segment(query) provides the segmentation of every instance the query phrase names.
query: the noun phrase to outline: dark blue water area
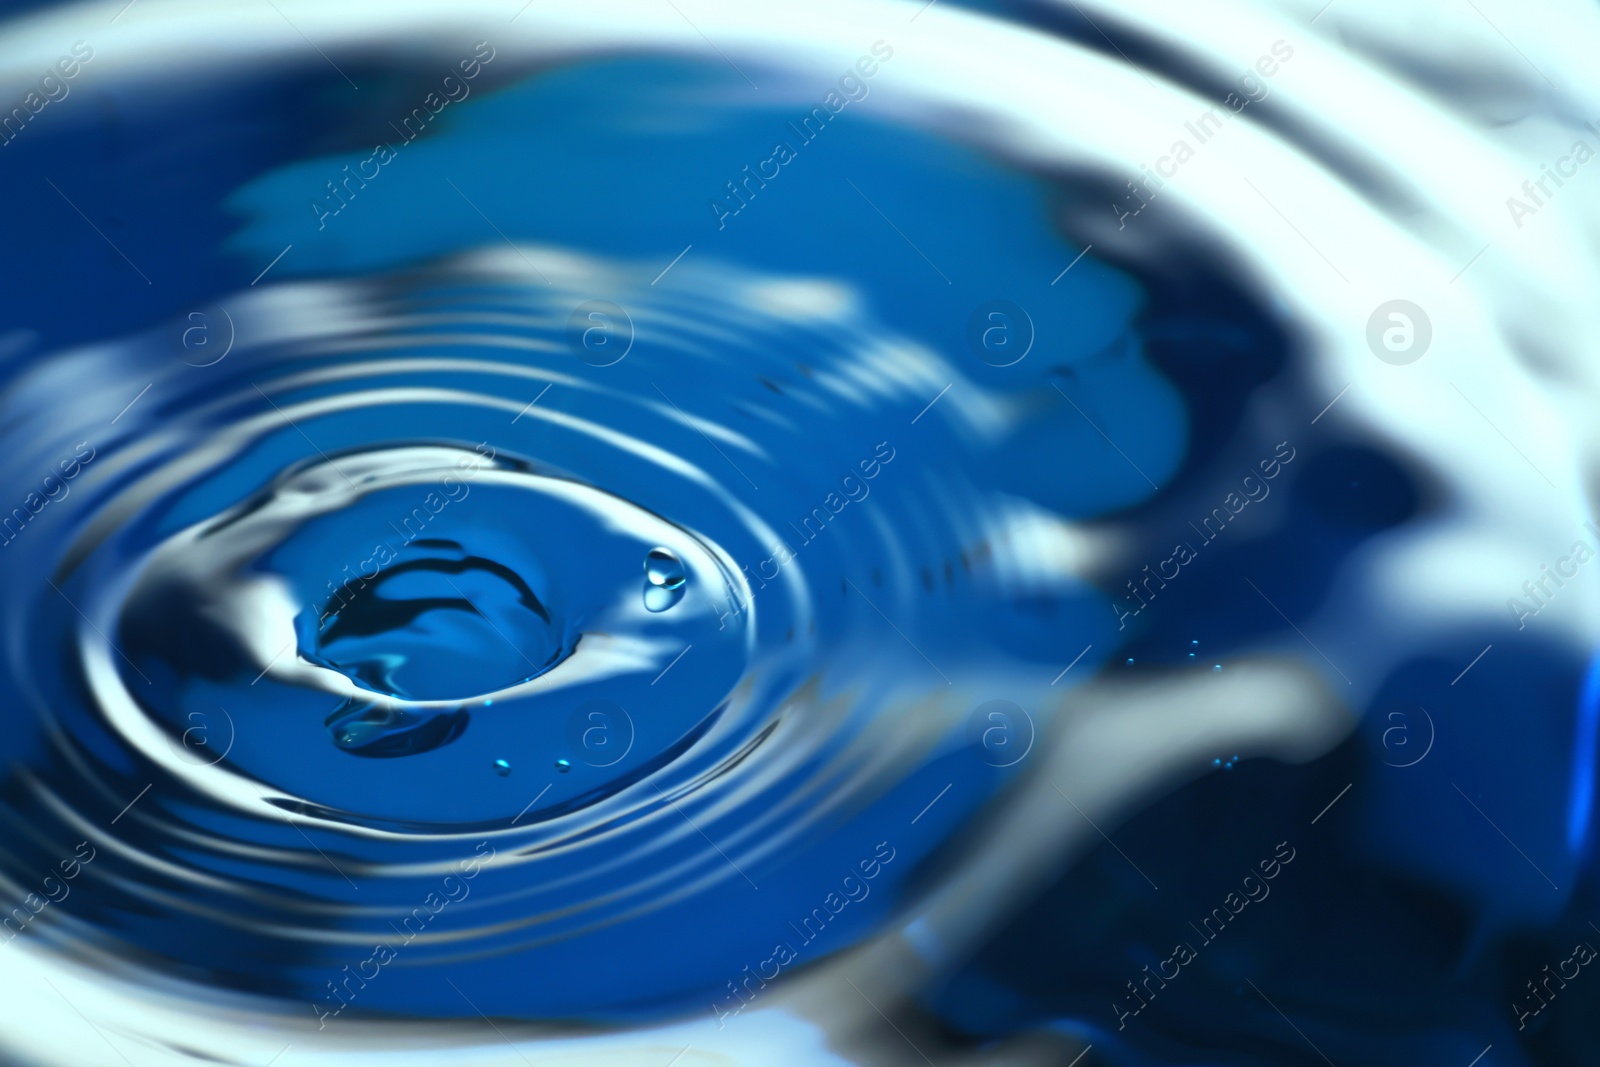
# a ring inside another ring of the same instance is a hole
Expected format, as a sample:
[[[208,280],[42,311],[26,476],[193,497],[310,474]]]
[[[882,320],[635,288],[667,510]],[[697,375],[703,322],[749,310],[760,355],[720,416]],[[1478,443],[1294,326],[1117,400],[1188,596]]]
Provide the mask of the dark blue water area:
[[[1509,614],[1505,626],[1452,629],[1391,670],[1368,704],[1356,734],[1328,756],[1299,767],[1217,754],[1212,772],[1134,816],[1012,921],[1007,930],[926,993],[921,1005],[931,1018],[976,1047],[1021,1030],[1052,1027],[1081,1037],[1118,1065],[1470,1062],[1492,1043],[1496,1062],[1573,1065],[1593,1062],[1600,991],[1556,968],[1573,965],[1575,946],[1600,945],[1592,855],[1594,662],[1518,628]],[[1113,669],[1135,678],[1214,660],[1227,670],[1226,649],[1270,639],[1333,595],[1339,563],[1375,536],[1450,508],[1446,498],[1406,461],[1326,428],[1302,439],[1276,490],[1216,533],[1199,508],[1162,518],[1200,557],[1171,582],[1151,582],[1121,602],[1138,610]],[[1298,850],[1296,859],[1256,902],[1242,884],[1281,841]],[[1199,457],[1192,477],[1226,492],[1252,470],[1229,460]],[[1318,637],[1334,660],[1360,635]],[[1217,907],[1224,922],[1196,928]],[[1247,897],[1237,915],[1223,902]],[[1493,646],[1465,675],[1469,659]],[[1229,389],[1212,394],[1226,408]]]
[[[687,62],[618,57],[526,75],[497,58],[411,142],[395,127],[446,74],[383,60],[345,64],[354,82],[313,67],[185,86],[82,87],[3,152],[0,192],[19,205],[1,309],[9,384],[45,353],[172,326],[267,276],[259,285],[371,278],[379,294],[490,313],[522,300],[510,290],[429,280],[441,259],[510,242],[557,246],[627,267],[585,298],[615,301],[644,325],[666,320],[650,295],[656,271],[719,271],[847,281],[879,336],[923,345],[1020,413],[1016,431],[981,445],[940,411],[909,421],[939,390],[805,418],[811,369],[847,364],[845,340],[775,331],[759,351],[643,345],[620,367],[630,388],[665,382],[678,403],[786,449],[749,465],[774,519],[798,518],[886,436],[912,479],[874,489],[901,529],[903,556],[818,540],[818,586],[819,658],[854,681],[864,718],[893,703],[893,684],[927,668],[860,599],[927,615],[918,643],[938,663],[976,633],[1041,670],[1094,643],[1081,668],[1152,678],[1284,634],[1331,596],[1342,563],[1385,532],[1452,507],[1409,462],[1322,424],[1297,437],[1272,492],[1211,540],[1195,532],[1199,558],[1120,630],[1117,612],[1137,606],[1120,583],[986,601],[961,583],[994,546],[943,528],[932,489],[980,487],[1070,518],[1155,526],[1152,566],[1265,456],[1239,427],[1244,408],[1267,387],[1318,408],[1295,376],[1291,330],[1201,245],[1153,260],[1111,246],[1087,255],[1061,224],[1081,204],[1111,201],[1103,178],[1033,175],[936,135],[886,122],[869,91],[809,139],[793,127],[822,97],[805,89],[777,107],[754,101],[734,72]],[[502,776],[485,737],[496,712],[475,698],[465,729],[365,757],[338,748],[323,721],[341,700],[316,692],[291,729],[241,729],[235,763],[295,789],[281,822],[241,816],[157,772],[108,728],[73,657],[82,604],[168,536],[262,495],[284,471],[380,446],[474,447],[473,412],[424,415],[420,409],[323,417],[267,435],[206,478],[170,489],[104,537],[83,569],[54,558],[47,516],[28,534],[30,635],[10,640],[47,669],[6,685],[17,707],[51,708],[71,747],[20,718],[3,731],[21,773],[0,785],[9,820],[8,865],[43,870],[83,835],[33,785],[82,782],[73,803],[103,826],[148,782],[160,783],[116,829],[138,862],[103,849],[64,911],[147,961],[204,982],[298,998],[319,1015],[341,1005],[331,990],[430,895],[471,891],[433,913],[436,932],[548,919],[541,931],[406,944],[346,1010],[441,1017],[473,1014],[439,979],[445,972],[487,1013],[604,1023],[731,1009],[734,984],[787,946],[801,968],[885,926],[1014,777],[973,759],[961,735],[921,753],[895,780],[822,814],[749,825],[749,807],[786,805],[779,784],[843,780],[838,751],[819,747],[739,811],[693,806],[690,775],[670,783],[673,852],[637,832],[591,868],[573,862],[529,885],[515,868],[471,863],[428,831],[579,813],[664,770],[731,714],[717,695],[681,696],[629,763],[559,767],[561,728],[517,756]],[[946,1033],[975,1044],[1043,1026],[1083,1033],[1110,1062],[1129,1064],[1468,1063],[1490,1040],[1505,1063],[1590,1063],[1600,985],[1575,981],[1521,1033],[1510,1005],[1600,916],[1588,862],[1595,698],[1585,659],[1509,627],[1451,634],[1386,677],[1353,738],[1311,765],[1219,764],[1113,831],[1160,891],[1102,843],[920,1002]],[[150,713],[179,737],[202,699],[253,688],[237,648],[200,644],[179,601],[154,600],[128,656],[150,670]],[[454,692],[470,672],[474,698],[539,673],[494,655],[435,663],[414,647],[400,675],[353,622],[319,646],[324,664],[409,700]],[[291,381],[264,402],[250,387],[277,375],[276,354],[244,354],[207,381],[154,390],[128,427],[185,419],[207,398],[231,397],[205,431],[339,393],[339,386]],[[436,643],[480,652],[499,626],[525,648],[563,649],[514,584],[481,585]],[[462,560],[515,556],[492,531],[513,505],[484,492],[414,547],[422,571],[460,576]],[[261,570],[295,574],[308,601],[364,545],[346,515],[260,556]],[[607,488],[681,528],[712,529],[740,564],[771,549],[713,518],[715,493],[679,496],[632,473]],[[1025,310],[1034,351],[1000,367],[970,346],[974,312],[998,299]],[[506,468],[577,482],[596,445],[500,437]],[[1295,858],[1213,941],[1191,929],[1285,840]],[[429,873],[394,879],[389,848],[293,821],[335,809],[408,834],[403,861]],[[404,775],[408,760],[462,755],[477,777],[439,804]],[[1197,958],[1119,1029],[1127,987],[1193,937]],[[512,567],[556,619],[571,605],[547,546]],[[663,449],[716,465],[699,430],[630,411]],[[14,430],[5,435],[41,471],[60,458],[56,434]],[[795,158],[732,201],[726,186],[771,157],[783,141]],[[428,385],[492,393],[504,383],[457,367]],[[548,917],[622,887],[630,903],[568,921]],[[1426,724],[1431,750],[1414,766],[1392,730]],[[765,696],[802,684],[807,672],[790,662],[762,676]],[[808,428],[765,435],[728,414],[751,410]],[[262,723],[288,706],[277,691],[229,712]],[[88,500],[105,501],[157,463],[138,459]],[[454,359],[470,353],[415,329],[407,344]],[[606,422],[619,410],[586,395],[565,410]],[[739,842],[737,874],[699,839]],[[720,765],[736,767],[772,735],[756,731]],[[576,834],[584,841],[637,831],[622,820]],[[383,143],[395,158],[343,187]],[[900,564],[919,593],[888,600]],[[1467,657],[1492,641],[1495,651],[1452,686]],[[596,372],[552,341],[564,372]],[[435,581],[394,595],[452,599]],[[910,821],[950,781],[946,802]]]
[[[1558,891],[1451,787],[1453,777],[1480,783],[1491,759],[1461,741],[1432,755],[1441,762],[1415,778],[1371,760],[1374,737],[1366,731],[1306,768],[1245,760],[1230,772],[1211,776],[1138,814],[1114,835],[1117,845],[1161,887],[1155,891],[1112,846],[1101,844],[923,1002],[945,1025],[976,1043],[1020,1029],[1055,1025],[1083,1035],[1114,1064],[1297,1064],[1357,1062],[1386,1066],[1471,1059],[1492,1043],[1499,1062],[1574,1065],[1592,1062],[1600,992],[1584,981],[1551,978],[1579,945],[1595,945],[1596,887],[1591,873],[1560,862],[1547,830],[1555,788],[1524,797],[1496,782],[1470,792],[1561,886]],[[1295,859],[1264,882],[1260,866],[1286,841]],[[1501,749],[1492,763],[1530,766],[1527,756]],[[1351,790],[1324,816],[1320,812],[1349,785]],[[1520,662],[1517,670],[1557,665]],[[1179,945],[1193,954],[1180,966]]]

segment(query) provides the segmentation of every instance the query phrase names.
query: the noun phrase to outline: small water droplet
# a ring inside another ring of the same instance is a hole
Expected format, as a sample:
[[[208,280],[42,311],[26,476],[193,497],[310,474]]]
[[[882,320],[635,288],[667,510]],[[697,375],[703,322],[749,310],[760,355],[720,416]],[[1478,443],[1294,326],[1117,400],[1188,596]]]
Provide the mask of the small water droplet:
[[[1198,646],[1199,642],[1198,639],[1191,639],[1191,646]]]
[[[1133,665],[1135,661],[1132,657],[1126,659],[1126,665]]]
[[[657,613],[666,611],[682,599],[686,591],[687,573],[682,561],[672,551],[658,546],[648,553],[644,562],[644,569],[647,581],[643,591],[645,608],[650,612]]]
[[[504,759],[498,759],[493,763],[497,773],[503,777],[509,776],[512,768],[509,762]]]
[[[569,760],[563,758],[556,761],[556,767],[560,773],[566,773],[570,771],[572,765]]]
[[[1216,664],[1212,668],[1213,672],[1220,672],[1222,668],[1221,664]]]
[[[644,567],[647,579],[652,585],[671,590],[680,588],[686,581],[686,570],[681,560],[672,551],[658,546],[648,553],[644,563]]]
[[[1213,758],[1213,766],[1219,766],[1223,763],[1220,758]]]

